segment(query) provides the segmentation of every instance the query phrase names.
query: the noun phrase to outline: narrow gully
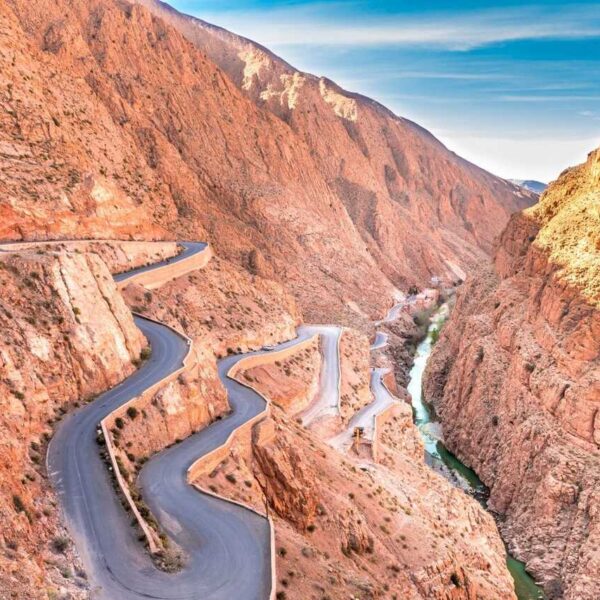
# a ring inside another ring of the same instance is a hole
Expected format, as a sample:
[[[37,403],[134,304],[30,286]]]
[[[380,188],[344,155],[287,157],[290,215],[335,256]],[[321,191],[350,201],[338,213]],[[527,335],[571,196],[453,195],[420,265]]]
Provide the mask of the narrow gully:
[[[434,413],[425,402],[423,396],[423,375],[437,335],[448,315],[449,309],[448,304],[442,304],[433,315],[425,337],[416,349],[414,364],[410,372],[408,390],[412,398],[413,420],[418,429],[425,448],[425,460],[430,467],[444,476],[454,485],[479,501],[486,511],[489,495],[489,490],[473,470],[468,467],[447,449],[443,443],[442,425],[436,418]],[[507,567],[514,581],[516,595],[519,600],[543,600],[545,596],[542,589],[527,572],[524,564],[512,556],[507,552]]]

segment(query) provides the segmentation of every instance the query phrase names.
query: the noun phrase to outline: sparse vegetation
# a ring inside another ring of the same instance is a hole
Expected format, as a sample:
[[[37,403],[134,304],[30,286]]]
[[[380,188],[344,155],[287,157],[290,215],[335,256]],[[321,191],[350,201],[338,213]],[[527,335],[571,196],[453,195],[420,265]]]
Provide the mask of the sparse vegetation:
[[[129,406],[126,412],[128,417],[132,420],[133,420],[137,417],[139,413],[136,407],[133,406]]]
[[[52,547],[56,552],[63,553],[66,551],[69,545],[69,541],[66,537],[62,536],[58,536],[53,539],[52,543]]]
[[[23,512],[26,512],[26,508],[24,503],[21,497],[20,496],[15,494],[12,499],[13,501],[13,505],[17,513]]]

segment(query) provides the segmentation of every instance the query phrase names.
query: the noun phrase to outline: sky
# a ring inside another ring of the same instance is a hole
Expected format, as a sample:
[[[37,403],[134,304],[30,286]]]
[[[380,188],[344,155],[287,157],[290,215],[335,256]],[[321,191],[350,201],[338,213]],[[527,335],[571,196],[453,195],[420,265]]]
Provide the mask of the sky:
[[[300,70],[328,77],[346,89],[375,98],[399,115],[423,125],[452,150],[489,171],[506,178],[533,179],[548,182],[556,178],[564,168],[584,161],[588,152],[600,145],[600,1],[541,1],[536,3],[464,0],[392,1],[316,0],[168,0],[176,8],[261,43]]]

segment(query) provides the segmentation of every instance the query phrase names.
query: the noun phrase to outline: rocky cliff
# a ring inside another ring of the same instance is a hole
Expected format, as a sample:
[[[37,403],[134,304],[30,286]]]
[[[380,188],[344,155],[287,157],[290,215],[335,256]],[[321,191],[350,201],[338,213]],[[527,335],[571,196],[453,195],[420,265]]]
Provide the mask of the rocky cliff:
[[[260,47],[198,22],[184,19],[158,5],[143,6],[120,0],[41,1],[10,0],[2,5],[2,34],[0,38],[2,124],[0,144],[3,237],[111,237],[149,239],[171,236],[210,240],[218,255],[235,261],[254,273],[285,282],[300,300],[306,315],[321,319],[351,321],[383,313],[395,287],[425,283],[434,275],[461,278],[465,268],[486,251],[510,213],[533,200],[523,192],[456,157],[425,131],[371,101],[342,91],[331,82],[299,73]]]
[[[134,369],[133,362],[138,360],[146,341],[135,326],[129,310],[116,290],[106,265],[94,254],[70,253],[42,249],[28,252],[0,252],[0,444],[2,459],[0,467],[0,587],[3,597],[42,598],[41,589],[67,585],[73,580],[78,585],[85,584],[80,572],[72,569],[73,561],[64,556],[70,554],[70,544],[60,525],[57,501],[46,479],[45,452],[56,422],[81,402],[92,400],[100,392],[116,384]]]
[[[301,72],[258,44],[203,21],[179,13],[159,0],[137,0],[181,32],[227,73],[239,89],[258,106],[278,117],[308,146],[326,181],[348,213],[368,250],[385,274],[397,285],[417,281],[423,284],[431,275],[458,277],[456,267],[464,268],[483,251],[490,251],[495,237],[500,233],[510,213],[533,203],[535,196],[468,163],[448,150],[427,131],[406,119],[397,116],[373,100],[344,90],[328,79]]]
[[[426,399],[433,403],[443,422],[446,444],[479,474],[490,489],[490,507],[499,514],[501,528],[514,554],[525,560],[532,573],[543,582],[550,598],[589,600],[600,597],[600,557],[597,550],[600,539],[600,150],[595,150],[584,164],[566,171],[549,187],[538,205],[513,217],[501,238],[493,265],[487,265],[471,276],[459,294],[455,310],[436,347],[426,374]]]

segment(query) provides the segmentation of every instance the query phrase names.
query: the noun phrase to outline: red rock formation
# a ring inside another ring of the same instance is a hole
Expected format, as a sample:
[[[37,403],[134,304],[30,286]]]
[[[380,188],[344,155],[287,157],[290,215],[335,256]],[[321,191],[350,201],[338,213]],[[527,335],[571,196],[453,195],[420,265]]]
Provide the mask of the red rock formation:
[[[356,330],[346,328],[342,331],[340,342],[340,413],[342,423],[347,423],[356,412],[373,401],[370,386],[370,345],[367,337]]]
[[[254,56],[256,46],[214,35],[213,28],[196,28],[199,36],[190,36],[189,29],[160,11],[160,19],[143,7],[120,0],[31,1],[11,0],[1,6],[5,35],[0,39],[2,123],[1,235],[8,237],[118,237],[155,238],[167,235],[210,239],[218,255],[234,260],[252,272],[287,283],[310,318],[351,321],[383,313],[394,285],[427,281],[431,275],[456,276],[486,249],[512,210],[530,201],[508,184],[459,159],[417,126],[393,115],[371,101],[341,92],[333,83],[298,73],[263,50]],[[254,59],[260,61],[255,75],[250,76]],[[231,64],[221,56],[234,54]]]
[[[597,551],[600,540],[600,447],[598,434],[600,403],[600,151],[594,151],[586,163],[564,172],[542,197],[539,205],[513,217],[501,239],[494,266],[485,266],[469,279],[459,294],[456,307],[434,351],[427,373],[426,396],[442,418],[447,446],[476,471],[491,489],[490,507],[501,515],[500,525],[514,554],[525,560],[530,571],[543,581],[550,598],[590,600],[600,597],[600,557]]]
[[[282,408],[288,414],[293,415],[297,414],[306,408],[318,393],[319,375],[321,367],[321,356],[319,350],[319,341],[316,337],[301,352],[295,353],[290,357],[269,362],[267,356],[264,363],[245,370],[239,379],[247,384],[259,386],[274,404]]]
[[[473,258],[481,256],[480,250],[490,251],[495,237],[501,232],[509,214],[532,203],[535,196],[468,163],[446,149],[428,132],[412,122],[397,116],[371,99],[345,91],[331,81],[298,71],[268,50],[258,44],[198,19],[181,14],[159,0],[137,0],[179,30],[229,75],[234,83],[258,106],[274,114],[307,144],[327,182],[346,209],[369,251],[386,274],[397,286],[409,281],[427,282],[431,275],[460,276],[454,266],[465,268]]]
[[[76,589],[86,585],[79,569],[73,570],[72,546],[60,525],[56,499],[48,484],[44,467],[47,442],[51,438],[53,425],[69,410],[117,383],[132,371],[145,341],[133,322],[130,312],[120,296],[104,263],[95,254],[57,253],[43,249],[38,252],[0,253],[0,453],[2,457],[0,468],[0,595],[7,598],[40,598],[39,589],[53,589],[75,582],[74,594],[82,594]]]

